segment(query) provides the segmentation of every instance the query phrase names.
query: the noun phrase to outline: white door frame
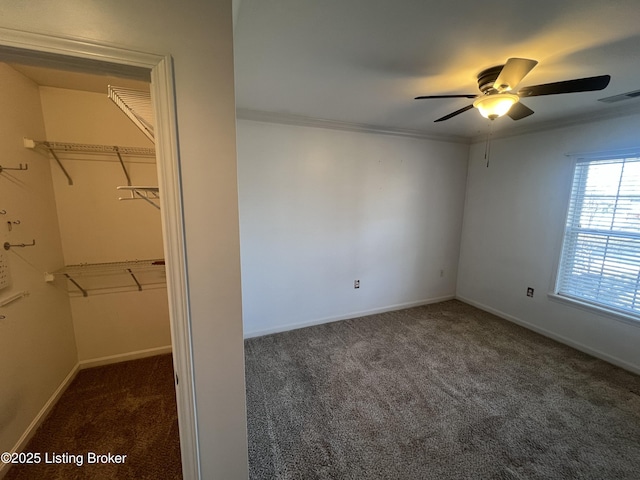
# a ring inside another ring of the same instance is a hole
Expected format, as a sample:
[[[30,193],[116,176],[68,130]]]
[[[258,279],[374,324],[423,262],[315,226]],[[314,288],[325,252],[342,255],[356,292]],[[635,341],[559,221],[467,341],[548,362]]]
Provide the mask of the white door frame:
[[[104,63],[105,69],[112,65],[149,70],[151,77],[151,91],[155,115],[155,143],[160,193],[161,214],[167,277],[167,285],[174,367],[179,382],[176,389],[183,474],[184,480],[201,479],[197,430],[191,328],[188,298],[188,288],[185,253],[183,212],[175,103],[172,60],[170,56],[134,51],[75,39],[52,36],[0,28],[0,52],[17,50],[37,62],[39,57],[51,59],[51,55],[61,56],[61,62],[90,72],[96,61]]]

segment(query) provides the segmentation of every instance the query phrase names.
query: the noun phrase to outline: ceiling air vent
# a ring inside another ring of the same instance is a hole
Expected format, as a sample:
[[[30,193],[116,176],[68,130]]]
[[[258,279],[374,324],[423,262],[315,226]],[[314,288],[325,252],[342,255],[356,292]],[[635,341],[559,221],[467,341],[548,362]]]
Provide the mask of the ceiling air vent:
[[[640,97],[640,90],[635,90],[637,91],[633,91],[613,96],[604,98],[597,100],[606,103],[613,103],[634,98]]]

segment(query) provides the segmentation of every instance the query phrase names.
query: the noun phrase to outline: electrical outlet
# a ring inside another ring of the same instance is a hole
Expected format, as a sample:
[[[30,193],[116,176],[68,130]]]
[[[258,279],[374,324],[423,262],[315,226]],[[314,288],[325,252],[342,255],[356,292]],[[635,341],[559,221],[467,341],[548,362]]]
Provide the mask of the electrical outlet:
[[[360,287],[360,280],[354,280],[354,289],[359,289]]]
[[[534,295],[534,288],[530,287],[528,287],[527,290],[527,296],[529,297],[533,297]]]

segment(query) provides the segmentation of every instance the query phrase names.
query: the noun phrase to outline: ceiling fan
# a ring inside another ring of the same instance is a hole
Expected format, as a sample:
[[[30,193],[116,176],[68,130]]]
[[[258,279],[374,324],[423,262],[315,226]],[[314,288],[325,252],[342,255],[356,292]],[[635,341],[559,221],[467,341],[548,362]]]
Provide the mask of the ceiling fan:
[[[455,98],[477,98],[473,103],[438,119],[434,122],[445,121],[475,107],[480,111],[481,115],[492,120],[506,114],[514,120],[520,120],[535,112],[520,102],[521,98],[580,92],[597,91],[606,88],[610,80],[610,75],[604,75],[556,82],[520,88],[516,93],[514,90],[526,75],[537,65],[538,61],[521,58],[509,58],[505,64],[489,68],[479,73],[477,79],[481,94],[462,94],[423,96],[419,96],[414,99]]]

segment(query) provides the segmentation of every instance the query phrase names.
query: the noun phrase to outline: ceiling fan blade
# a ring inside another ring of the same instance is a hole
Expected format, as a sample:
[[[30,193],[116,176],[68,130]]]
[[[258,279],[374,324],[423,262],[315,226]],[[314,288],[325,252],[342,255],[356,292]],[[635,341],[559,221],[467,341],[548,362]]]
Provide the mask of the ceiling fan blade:
[[[519,120],[531,115],[535,112],[525,105],[519,102],[511,106],[511,107],[507,113],[508,116],[514,120]]]
[[[444,95],[424,96],[420,96],[413,98],[417,100],[419,99],[423,99],[454,98],[475,98],[479,95],[475,94],[453,94],[451,95]]]
[[[536,66],[538,62],[534,60],[519,58],[509,58],[498,76],[494,82],[493,88],[501,92],[508,91],[514,89],[531,70]]]
[[[433,122],[439,122],[447,120],[464,112],[473,108],[473,104],[472,104],[465,107],[447,115],[436,120]]]
[[[600,76],[590,77],[538,85],[526,87],[517,92],[520,97],[525,97],[551,95],[580,92],[597,91],[606,88],[610,81],[610,75],[602,75]]]

